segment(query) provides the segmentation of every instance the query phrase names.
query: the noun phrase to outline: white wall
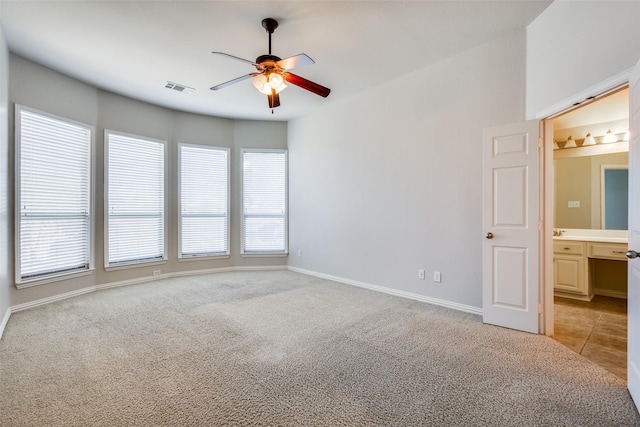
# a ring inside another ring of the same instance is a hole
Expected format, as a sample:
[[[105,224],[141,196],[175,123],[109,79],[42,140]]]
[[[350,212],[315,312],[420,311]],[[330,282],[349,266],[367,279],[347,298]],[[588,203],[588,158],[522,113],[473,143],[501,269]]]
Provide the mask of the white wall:
[[[95,126],[96,177],[95,182],[95,273],[89,276],[60,281],[18,290],[13,286],[13,276],[2,287],[4,292],[10,288],[9,304],[13,306],[92,286],[151,277],[154,270],[160,269],[163,274],[168,273],[242,266],[286,266],[286,258],[256,257],[240,258],[239,208],[241,187],[237,183],[240,176],[240,149],[264,147],[273,148],[287,148],[287,124],[283,122],[257,122],[237,121],[170,110],[97,89],[16,55],[10,54],[10,107],[18,103]],[[167,214],[166,218],[167,230],[166,238],[167,262],[161,265],[143,266],[106,272],[104,263],[104,129],[116,130],[168,141],[168,179],[166,195]],[[178,261],[177,147],[179,143],[204,144],[231,148],[232,162],[231,254],[228,258],[201,260]],[[9,179],[12,186],[13,165],[10,165]],[[13,224],[9,220],[10,236],[13,236]],[[14,114],[10,108],[10,124]],[[9,263],[13,265],[13,253]]]
[[[316,112],[289,123],[290,187],[290,266],[475,307],[482,307],[481,264],[482,225],[482,128],[489,126],[519,121],[524,118],[525,62],[525,33],[521,31],[473,49],[339,103],[334,103]],[[442,272],[442,283],[432,282],[433,270]],[[419,268],[427,269],[427,280],[418,280]]]
[[[8,154],[9,146],[8,126],[9,122],[8,110],[9,72],[9,54],[2,28],[0,23],[0,333],[3,329],[2,323],[10,305],[11,267],[11,259],[10,254],[12,250],[11,240],[9,236],[9,214],[10,210],[9,191],[10,180],[9,169],[9,158]],[[0,16],[2,6],[0,2]]]
[[[533,118],[539,113],[634,66],[640,57],[640,1],[556,1],[527,27],[527,67],[526,114],[528,118]]]

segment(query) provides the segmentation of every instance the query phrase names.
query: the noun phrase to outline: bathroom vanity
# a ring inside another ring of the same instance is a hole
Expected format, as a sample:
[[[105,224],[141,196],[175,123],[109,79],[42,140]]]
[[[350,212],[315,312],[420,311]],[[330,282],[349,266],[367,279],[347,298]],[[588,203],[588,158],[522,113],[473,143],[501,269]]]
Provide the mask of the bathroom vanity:
[[[554,295],[559,296],[589,301],[594,297],[594,288],[593,283],[594,271],[593,260],[602,259],[623,262],[625,271],[627,258],[625,254],[628,249],[628,238],[626,230],[565,229],[567,230],[555,230],[559,235],[554,235]]]

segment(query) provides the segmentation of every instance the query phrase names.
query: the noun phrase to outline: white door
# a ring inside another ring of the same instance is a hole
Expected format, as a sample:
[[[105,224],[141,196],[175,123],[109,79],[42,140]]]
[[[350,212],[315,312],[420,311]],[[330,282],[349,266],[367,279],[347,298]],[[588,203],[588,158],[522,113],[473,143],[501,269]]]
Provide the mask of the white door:
[[[640,61],[632,73],[629,84],[630,90],[630,126],[629,165],[629,228],[628,277],[628,387],[636,406],[640,406],[640,257],[636,254],[640,252],[640,121]]]
[[[487,323],[534,333],[539,333],[539,320],[540,232],[538,228],[540,208],[540,183],[539,122],[537,120],[484,129],[483,147],[483,321]]]

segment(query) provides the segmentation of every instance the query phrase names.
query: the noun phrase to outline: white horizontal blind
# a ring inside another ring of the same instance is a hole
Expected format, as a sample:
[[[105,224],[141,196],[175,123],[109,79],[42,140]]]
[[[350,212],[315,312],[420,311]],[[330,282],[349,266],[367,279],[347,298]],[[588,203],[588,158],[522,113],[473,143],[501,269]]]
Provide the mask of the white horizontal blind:
[[[119,264],[152,261],[164,259],[164,142],[140,138],[107,131],[106,136],[108,154],[107,159],[107,243],[108,247],[107,266],[113,266]]]
[[[286,199],[287,195],[287,160],[286,151],[279,150],[267,151],[260,151],[244,150],[243,155],[243,219],[242,223],[243,241],[243,253],[286,253],[287,247]]]
[[[40,278],[45,276],[89,269],[91,256],[90,190],[91,186],[91,128],[86,126],[55,118],[18,107],[17,149],[19,153],[16,171],[18,187],[17,192],[19,215],[17,222],[18,246],[18,281]]]
[[[180,257],[189,257],[228,254],[229,162],[229,150],[204,146],[180,145],[180,181],[181,239]]]

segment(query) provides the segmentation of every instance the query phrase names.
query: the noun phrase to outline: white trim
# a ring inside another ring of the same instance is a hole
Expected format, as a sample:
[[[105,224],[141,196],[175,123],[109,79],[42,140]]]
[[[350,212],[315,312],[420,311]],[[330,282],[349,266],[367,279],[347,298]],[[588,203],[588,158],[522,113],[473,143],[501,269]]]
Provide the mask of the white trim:
[[[178,246],[177,250],[178,261],[204,260],[208,259],[227,258],[230,256],[230,236],[231,226],[230,222],[231,208],[231,151],[230,147],[213,146],[201,144],[182,143],[178,143],[177,152],[177,188],[178,208],[176,216],[178,219]],[[186,147],[221,151],[225,151],[227,156],[226,172],[227,178],[227,185],[226,202],[227,206],[226,215],[226,245],[225,252],[203,254],[201,255],[184,255],[182,252],[182,162],[182,147]]]
[[[92,275],[95,273],[95,269],[93,268],[88,270],[81,270],[63,273],[49,276],[45,278],[40,278],[29,281],[23,281],[20,283],[16,283],[15,285],[17,289],[23,289],[31,287],[36,286],[67,280],[73,279],[90,275]]]
[[[541,220],[543,224],[540,263],[539,267],[541,272],[541,281],[540,285],[542,289],[541,294],[544,297],[541,300],[543,307],[543,316],[541,334],[548,336],[554,336],[554,287],[553,250],[553,239],[548,237],[553,235],[554,217],[554,212],[555,206],[553,202],[555,198],[554,177],[555,171],[553,167],[553,121],[549,119],[541,120],[544,130],[543,139],[542,162],[544,163],[543,170],[541,177],[543,181],[541,188],[540,199],[542,216]]]
[[[74,297],[95,291],[98,288],[95,286],[91,286],[73,291],[72,291],[37,300],[31,301],[26,303],[20,304],[10,307],[11,314],[13,313],[40,306],[48,304],[54,302]]]
[[[543,307],[544,319],[543,323],[545,327],[542,333],[548,336],[553,336],[555,316],[554,311],[554,296],[567,296],[561,292],[554,290],[553,267],[553,241],[551,237],[553,233],[555,204],[554,175],[553,161],[556,155],[553,149],[553,117],[581,106],[587,98],[594,96],[593,100],[609,94],[629,85],[629,80],[634,68],[631,67],[605,80],[538,112],[534,117],[544,121],[543,158],[545,162],[543,174],[544,184],[543,188],[547,191],[540,191],[540,198],[544,215],[541,219],[543,226],[543,251],[539,267],[543,274],[541,278],[544,298]],[[582,147],[582,149],[593,150],[589,147]],[[585,300],[590,301],[588,295]]]
[[[113,269],[125,265],[129,266],[142,265],[151,265],[156,262],[165,262],[168,258],[168,226],[169,221],[167,195],[170,194],[169,179],[169,142],[161,139],[109,129],[105,128],[103,134],[103,164],[104,168],[103,173],[103,207],[104,221],[103,230],[104,240],[103,238],[104,252],[103,259],[105,270]],[[110,264],[109,261],[109,158],[109,135],[113,135],[162,144],[163,148],[163,208],[162,212],[163,218],[163,257],[160,261],[156,259]]]
[[[14,180],[13,188],[14,192],[14,260],[15,270],[14,275],[16,286],[19,289],[58,281],[93,273],[95,266],[95,205],[96,201],[95,196],[96,181],[95,177],[97,152],[96,147],[96,127],[89,124],[20,104],[15,102],[13,123],[15,128],[14,143],[15,151],[13,160],[14,168],[13,176]],[[21,248],[20,229],[21,225],[20,212],[21,165],[22,135],[22,111],[24,111],[75,126],[89,130],[89,231],[88,239],[89,265],[87,269],[74,271],[66,273],[54,273],[39,275],[33,278],[25,279],[21,278]],[[2,330],[0,328],[0,338]]]
[[[4,330],[12,313],[12,310],[10,306],[6,311],[4,316],[3,317],[1,322],[0,323],[0,338],[2,337]]]
[[[109,271],[124,270],[134,268],[165,264],[169,261],[166,257],[162,259],[152,260],[132,261],[119,264],[116,264],[104,267],[105,271]]]
[[[584,90],[537,113],[534,118],[539,119],[546,119],[551,118],[559,113],[563,113],[575,107],[581,106],[584,101],[591,97],[601,97],[614,91],[625,85],[628,85],[629,78],[634,67],[631,67],[610,78],[603,81]]]
[[[372,284],[320,273],[296,267],[288,266],[288,270],[333,281],[345,284],[363,288],[404,298],[415,300],[452,309],[482,316],[483,312],[482,308],[475,307],[435,298],[429,297],[423,295],[407,292]]]
[[[240,255],[243,257],[258,256],[256,257],[280,255],[281,256],[288,256],[289,252],[289,162],[288,149],[261,149],[243,148],[241,150],[240,163],[239,167],[241,172],[240,183],[240,234]],[[244,242],[245,225],[244,202],[244,163],[245,153],[283,153],[285,158],[285,214],[284,212],[285,228],[284,232],[285,234],[284,251],[280,252],[266,251],[262,252],[258,251],[245,251]]]

